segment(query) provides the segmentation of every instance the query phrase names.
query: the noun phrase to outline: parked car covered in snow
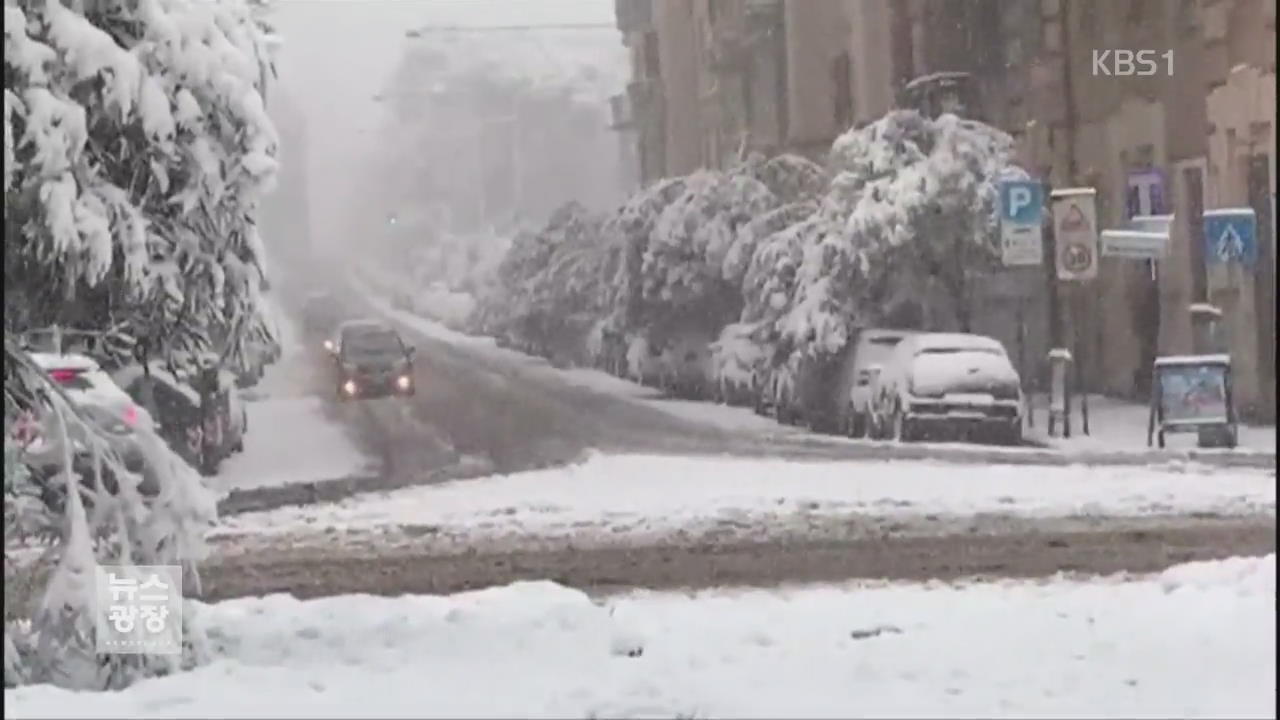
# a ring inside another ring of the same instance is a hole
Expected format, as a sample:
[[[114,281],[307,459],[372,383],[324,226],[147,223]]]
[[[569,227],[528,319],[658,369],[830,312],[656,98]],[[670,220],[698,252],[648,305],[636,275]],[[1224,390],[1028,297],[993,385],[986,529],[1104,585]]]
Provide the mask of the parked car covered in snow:
[[[874,328],[867,328],[858,332],[853,343],[849,367],[850,377],[845,379],[848,387],[847,400],[841,419],[845,434],[851,437],[863,437],[869,434],[872,414],[871,404],[873,387],[877,384],[876,379],[893,360],[896,349],[903,339],[911,335],[915,331]]]
[[[1002,345],[994,339],[980,335],[956,333],[923,333],[908,337],[899,343],[890,365],[882,370],[876,383],[872,402],[873,424],[885,435],[901,441],[911,441],[933,437],[959,435],[971,439],[976,433],[1007,444],[1019,444],[1022,438],[1023,408],[1020,378]]]
[[[203,382],[209,385],[203,393],[198,389],[201,379],[175,375],[161,362],[151,361],[146,368],[136,363],[121,368],[114,373],[115,380],[138,403],[149,408],[156,421],[156,432],[182,458],[205,475],[216,474],[222,461],[235,452],[243,450],[247,424],[247,412],[235,389],[235,376],[227,372],[205,372]]]
[[[31,353],[30,357],[63,391],[67,398],[88,419],[99,427],[127,470],[140,473],[145,465],[145,457],[138,433],[152,431],[154,424],[151,415],[116,384],[94,359],[79,354]],[[78,450],[76,460],[81,460],[82,453]]]

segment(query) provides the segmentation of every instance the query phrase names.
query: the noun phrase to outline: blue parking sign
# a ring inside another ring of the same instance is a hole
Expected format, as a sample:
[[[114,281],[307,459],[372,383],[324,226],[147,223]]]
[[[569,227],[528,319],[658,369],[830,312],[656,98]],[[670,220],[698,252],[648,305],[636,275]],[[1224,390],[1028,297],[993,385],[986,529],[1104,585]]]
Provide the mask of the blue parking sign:
[[[1020,225],[1040,225],[1043,211],[1043,188],[1039,181],[1002,181],[1000,185],[1001,220]]]
[[[1003,264],[1008,267],[1040,265],[1043,261],[1042,217],[1044,212],[1043,203],[1043,187],[1039,181],[1002,181],[999,186],[1000,209],[1001,253]]]
[[[1204,225],[1205,259],[1207,264],[1224,264],[1237,263],[1247,268],[1251,268],[1256,264],[1258,252],[1256,236],[1256,216],[1253,210],[1248,208],[1236,209],[1212,210],[1204,212]]]

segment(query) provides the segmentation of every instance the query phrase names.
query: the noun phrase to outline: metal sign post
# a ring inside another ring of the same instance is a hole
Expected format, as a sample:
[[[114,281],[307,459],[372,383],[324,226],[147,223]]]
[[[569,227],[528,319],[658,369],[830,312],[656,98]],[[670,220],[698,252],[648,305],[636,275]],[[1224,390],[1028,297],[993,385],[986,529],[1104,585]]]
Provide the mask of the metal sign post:
[[[1055,267],[1058,280],[1077,284],[1075,290],[1080,290],[1080,284],[1096,279],[1099,269],[1097,209],[1097,190],[1091,187],[1055,189],[1051,194],[1053,235],[1055,242]],[[1071,320],[1072,340],[1069,344],[1064,339],[1059,348],[1071,347],[1081,356],[1081,325],[1092,325],[1095,319],[1082,317]],[[1082,393],[1082,414],[1087,419],[1087,398],[1088,384],[1083,381],[1084,368],[1081,357],[1071,357],[1070,362],[1076,366],[1076,392]],[[1065,417],[1066,429],[1069,434],[1069,413]]]
[[[1007,180],[999,185],[1002,263],[1009,268],[1039,267],[1043,264],[1044,248],[1043,226],[1045,218],[1044,187],[1040,181],[1028,180]],[[1026,396],[1026,378],[1025,347],[1026,340],[1025,311],[1029,285],[1020,271],[1016,279],[1016,336],[1019,373],[1023,383],[1024,396]],[[1030,425],[1034,427],[1033,413],[1026,412]]]

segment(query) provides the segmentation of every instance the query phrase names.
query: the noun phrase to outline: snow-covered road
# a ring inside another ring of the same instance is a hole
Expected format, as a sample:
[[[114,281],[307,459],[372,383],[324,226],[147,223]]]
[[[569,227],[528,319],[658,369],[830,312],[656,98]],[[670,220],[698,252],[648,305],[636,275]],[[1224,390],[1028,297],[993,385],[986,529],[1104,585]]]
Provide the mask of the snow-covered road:
[[[958,584],[864,584],[755,591],[714,590],[695,594],[635,593],[598,600],[551,583],[524,583],[455,596],[337,597],[302,602],[282,595],[204,606],[200,617],[218,646],[218,660],[193,672],[142,682],[122,692],[78,694],[44,686],[5,690],[6,718],[338,717],[687,717],[1276,717],[1275,555],[1174,567],[1156,576]]]

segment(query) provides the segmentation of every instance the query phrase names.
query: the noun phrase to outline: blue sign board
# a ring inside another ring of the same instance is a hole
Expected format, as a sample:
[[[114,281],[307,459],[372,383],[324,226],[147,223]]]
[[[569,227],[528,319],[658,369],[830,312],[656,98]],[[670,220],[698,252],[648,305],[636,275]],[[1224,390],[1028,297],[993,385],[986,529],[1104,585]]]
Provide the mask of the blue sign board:
[[[1163,172],[1153,169],[1129,172],[1127,179],[1126,211],[1128,217],[1163,215],[1169,212],[1165,202],[1165,186]]]
[[[1205,259],[1207,264],[1222,264],[1237,263],[1249,269],[1256,264],[1258,252],[1256,234],[1256,216],[1252,209],[1213,210],[1204,212],[1204,227]]]
[[[1002,221],[1025,225],[1029,224],[1040,225],[1043,211],[1043,187],[1039,181],[1002,181],[1000,185],[1000,207]]]
[[[1043,185],[1037,181],[1004,181],[999,184],[1002,257],[1005,266],[1041,265],[1043,258],[1042,223],[1044,208]]]

